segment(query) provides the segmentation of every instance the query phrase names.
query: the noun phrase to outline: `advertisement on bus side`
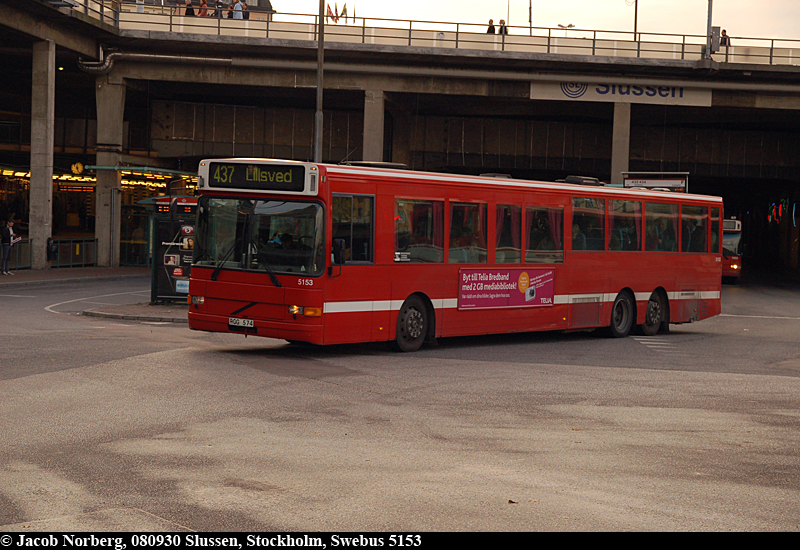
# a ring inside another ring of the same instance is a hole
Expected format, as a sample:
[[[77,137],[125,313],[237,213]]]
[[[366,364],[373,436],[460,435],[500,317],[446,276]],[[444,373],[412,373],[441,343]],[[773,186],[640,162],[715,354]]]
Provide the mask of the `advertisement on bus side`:
[[[460,274],[458,309],[465,309],[552,306],[554,298],[554,287],[555,271],[550,269],[461,269]]]

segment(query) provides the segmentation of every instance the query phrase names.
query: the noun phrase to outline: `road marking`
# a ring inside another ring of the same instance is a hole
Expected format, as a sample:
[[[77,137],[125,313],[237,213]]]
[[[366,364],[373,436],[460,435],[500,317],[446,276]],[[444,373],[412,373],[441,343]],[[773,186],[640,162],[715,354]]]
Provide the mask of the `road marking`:
[[[104,295],[87,297],[71,300],[49,305],[44,308],[45,311],[56,314],[60,314],[60,312],[55,311],[52,309],[66,304],[85,301],[88,302],[91,300],[108,297],[115,296],[126,295],[139,294],[143,291],[134,291],[132,292],[128,292],[108,294]]]
[[[643,336],[633,336],[632,338],[639,343],[654,351],[679,354],[686,353],[685,349],[681,348],[675,343],[666,341],[664,337],[656,336],[651,337]]]
[[[769,316],[747,315],[724,314],[720,314],[720,317],[750,318],[759,319],[787,320],[800,320],[800,317],[775,316]]]

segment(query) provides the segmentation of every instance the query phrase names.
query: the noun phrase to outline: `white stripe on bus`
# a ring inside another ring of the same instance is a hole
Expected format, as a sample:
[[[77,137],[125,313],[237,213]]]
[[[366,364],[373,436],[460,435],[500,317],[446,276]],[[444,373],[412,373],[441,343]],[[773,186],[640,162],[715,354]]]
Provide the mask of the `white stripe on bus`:
[[[399,311],[405,300],[383,300],[381,301],[370,301],[326,302],[324,306],[324,313],[356,313],[378,311]],[[554,305],[560,305],[580,303],[595,303],[599,302],[610,303],[616,298],[616,294],[581,294],[577,295],[554,295]],[[709,292],[673,293],[668,293],[671,301],[678,301],[682,299],[695,299],[699,298],[705,300],[720,299],[720,291],[707,291]],[[438,310],[445,309],[456,309],[458,305],[458,298],[432,299],[433,307]],[[636,293],[636,300],[641,302],[649,299],[650,293]]]

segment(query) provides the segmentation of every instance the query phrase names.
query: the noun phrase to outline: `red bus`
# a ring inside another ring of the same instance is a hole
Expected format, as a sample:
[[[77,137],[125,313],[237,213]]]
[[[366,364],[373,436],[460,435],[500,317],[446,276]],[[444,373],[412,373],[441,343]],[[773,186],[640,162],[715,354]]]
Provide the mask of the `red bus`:
[[[722,277],[737,283],[741,277],[743,249],[744,246],[741,240],[742,236],[742,221],[732,218],[723,220],[723,248],[722,271]]]
[[[720,313],[722,199],[715,197],[666,192],[385,169],[381,167],[329,165],[266,159],[213,159],[200,162],[195,250],[191,273],[189,323],[190,329],[253,335],[318,344],[388,341],[407,352],[440,337],[548,330],[572,331],[606,327],[614,337],[625,337],[635,327],[649,336],[669,329],[669,324],[697,321]]]

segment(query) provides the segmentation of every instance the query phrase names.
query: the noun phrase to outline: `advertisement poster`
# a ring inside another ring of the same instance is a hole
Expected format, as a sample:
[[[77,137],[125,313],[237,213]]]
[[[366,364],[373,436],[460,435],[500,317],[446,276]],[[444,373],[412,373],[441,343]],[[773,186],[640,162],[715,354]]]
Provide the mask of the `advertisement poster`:
[[[188,294],[189,278],[193,256],[194,240],[194,222],[181,222],[159,221],[158,226],[156,248],[158,253],[155,257],[157,296],[163,298],[172,298]]]
[[[478,309],[491,308],[553,306],[555,272],[551,269],[465,269],[460,271],[459,296],[458,309]]]

